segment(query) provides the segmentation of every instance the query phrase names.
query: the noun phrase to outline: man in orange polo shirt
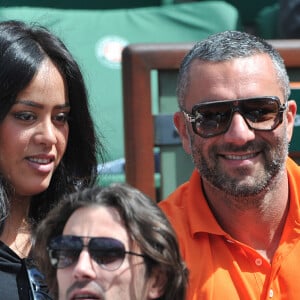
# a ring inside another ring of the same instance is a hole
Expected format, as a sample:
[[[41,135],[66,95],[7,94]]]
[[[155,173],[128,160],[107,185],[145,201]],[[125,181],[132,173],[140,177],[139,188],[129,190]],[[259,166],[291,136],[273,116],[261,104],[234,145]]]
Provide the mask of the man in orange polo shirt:
[[[182,253],[190,270],[190,282],[187,300],[210,299],[250,300],[257,299],[286,299],[291,300],[300,298],[300,168],[288,156],[288,145],[291,140],[296,112],[296,102],[289,99],[290,92],[288,75],[282,59],[276,50],[263,40],[246,33],[232,31],[215,34],[196,44],[186,56],[181,64],[178,81],[178,98],[180,111],[175,113],[174,121],[182,140],[183,149],[192,157],[195,167],[189,182],[182,185],[165,200],[159,204],[168,216],[176,231],[179,239]]]

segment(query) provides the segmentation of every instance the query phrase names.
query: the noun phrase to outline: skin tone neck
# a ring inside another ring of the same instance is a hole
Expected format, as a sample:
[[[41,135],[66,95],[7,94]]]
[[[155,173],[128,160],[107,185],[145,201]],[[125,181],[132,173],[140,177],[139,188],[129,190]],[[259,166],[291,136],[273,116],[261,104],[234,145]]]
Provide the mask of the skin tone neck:
[[[283,114],[283,122],[278,127],[271,131],[259,131],[250,129],[240,113],[234,113],[227,132],[210,138],[202,138],[194,133],[190,123],[185,119],[183,113],[179,112],[174,115],[174,122],[180,134],[184,150],[193,157],[194,164],[201,174],[203,189],[208,203],[216,219],[225,232],[240,242],[249,245],[264,257],[267,261],[271,261],[278,246],[283,230],[289,207],[289,195],[287,174],[284,166],[287,153],[287,144],[291,140],[296,112],[296,105],[295,101],[289,101],[287,110]],[[207,101],[230,100],[263,96],[277,96],[283,103],[284,97],[270,57],[264,53],[248,57],[234,59],[229,61],[213,63],[196,60],[191,65],[189,87],[185,97],[185,109],[190,112],[195,104]]]
[[[15,199],[11,201],[11,206],[9,214],[5,222],[3,232],[1,235],[1,240],[7,245],[21,258],[27,257],[29,253],[31,246],[31,238],[30,229],[29,225],[27,221],[27,214],[29,209],[30,201],[30,197],[22,197],[22,199]]]

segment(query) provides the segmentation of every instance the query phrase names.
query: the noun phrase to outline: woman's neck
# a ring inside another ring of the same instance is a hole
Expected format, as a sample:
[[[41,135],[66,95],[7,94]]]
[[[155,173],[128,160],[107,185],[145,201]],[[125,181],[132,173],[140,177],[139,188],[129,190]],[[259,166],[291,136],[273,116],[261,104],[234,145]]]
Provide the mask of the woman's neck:
[[[8,246],[21,258],[27,257],[29,253],[31,246],[31,234],[30,225],[28,222],[28,213],[30,202],[30,198],[26,197],[21,199],[15,198],[10,201],[10,207],[8,217],[6,218],[3,231],[0,237],[1,240]]]

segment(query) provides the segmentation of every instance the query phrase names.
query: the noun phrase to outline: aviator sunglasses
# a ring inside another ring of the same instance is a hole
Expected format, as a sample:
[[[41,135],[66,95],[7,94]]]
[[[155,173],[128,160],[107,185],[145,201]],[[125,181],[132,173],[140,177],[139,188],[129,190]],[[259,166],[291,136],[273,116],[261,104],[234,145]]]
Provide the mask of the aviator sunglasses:
[[[116,239],[107,237],[88,237],[68,235],[61,235],[63,236],[58,236],[50,240],[47,248],[49,255],[51,264],[53,267],[58,269],[65,268],[77,262],[80,254],[83,248],[87,248],[90,256],[101,268],[110,271],[117,270],[122,264],[126,254],[143,257],[145,257],[145,255],[125,250],[124,244],[120,241]],[[89,239],[88,243],[84,244],[84,239]]]
[[[248,98],[242,99],[206,102],[193,106],[191,114],[182,109],[182,111],[186,118],[192,125],[194,133],[204,138],[216,136],[224,133],[229,129],[234,113],[239,112],[244,119],[249,128],[250,129],[262,131],[271,131],[281,124],[283,119],[283,113],[288,106],[285,104],[281,104],[279,98],[275,96],[266,96],[264,97]]]

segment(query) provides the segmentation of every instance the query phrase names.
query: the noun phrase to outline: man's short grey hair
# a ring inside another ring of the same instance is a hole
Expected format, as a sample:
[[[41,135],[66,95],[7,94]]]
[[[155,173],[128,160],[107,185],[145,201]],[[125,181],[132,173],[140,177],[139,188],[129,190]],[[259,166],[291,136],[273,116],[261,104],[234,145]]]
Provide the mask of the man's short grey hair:
[[[269,55],[273,63],[277,76],[279,86],[283,93],[285,102],[289,99],[290,93],[289,77],[283,60],[278,51],[271,45],[264,40],[248,33],[236,31],[226,31],[211,35],[207,39],[199,41],[194,46],[183,59],[179,71],[177,86],[177,94],[179,105],[179,107],[184,107],[184,101],[190,82],[190,75],[189,73],[191,64],[196,58],[202,61],[219,62],[226,61],[238,58],[249,57],[257,54],[261,54],[265,53]]]

